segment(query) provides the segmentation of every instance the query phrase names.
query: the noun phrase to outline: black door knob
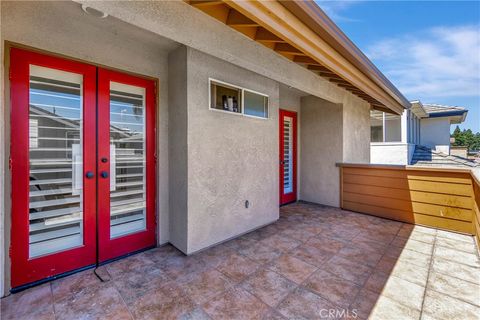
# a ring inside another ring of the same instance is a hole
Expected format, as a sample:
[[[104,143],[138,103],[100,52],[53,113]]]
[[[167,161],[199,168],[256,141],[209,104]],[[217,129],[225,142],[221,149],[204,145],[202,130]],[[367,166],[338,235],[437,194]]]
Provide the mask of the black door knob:
[[[108,172],[104,171],[102,171],[100,175],[101,175],[102,178],[108,178],[109,175]]]
[[[108,162],[108,158],[104,157],[102,157],[101,160],[102,163],[107,163]]]
[[[86,178],[90,179],[94,177],[94,173],[90,171],[89,171],[85,174]]]

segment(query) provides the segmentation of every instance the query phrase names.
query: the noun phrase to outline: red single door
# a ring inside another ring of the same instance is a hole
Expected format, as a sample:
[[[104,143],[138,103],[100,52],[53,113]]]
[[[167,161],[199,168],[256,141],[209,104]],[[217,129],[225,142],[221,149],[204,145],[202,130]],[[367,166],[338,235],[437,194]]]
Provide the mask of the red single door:
[[[280,144],[279,148],[280,152],[279,172],[280,186],[280,205],[282,205],[296,201],[297,197],[297,162],[297,113],[280,109],[279,114],[279,140]]]
[[[11,113],[11,137],[10,156],[12,212],[11,240],[12,284],[13,288],[95,263],[96,193],[96,68],[90,65],[13,48],[10,53]]]
[[[99,260],[104,261],[155,245],[155,161],[156,157],[155,126],[155,81],[99,68],[98,77],[98,192]]]

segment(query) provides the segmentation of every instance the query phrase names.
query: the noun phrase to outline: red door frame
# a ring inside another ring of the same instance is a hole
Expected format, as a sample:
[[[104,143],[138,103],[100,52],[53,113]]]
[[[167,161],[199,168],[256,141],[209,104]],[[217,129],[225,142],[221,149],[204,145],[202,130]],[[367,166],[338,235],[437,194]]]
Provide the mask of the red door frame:
[[[103,157],[110,158],[110,81],[145,88],[146,96],[145,106],[146,124],[145,132],[146,158],[146,230],[110,240],[110,179],[98,178],[98,192],[100,201],[98,201],[99,253],[99,261],[103,262],[139,250],[154,246],[156,233],[155,209],[156,149],[156,134],[155,81],[146,79],[114,71],[98,68],[98,160]],[[110,162],[104,163],[97,161],[99,172],[106,171],[110,174]]]
[[[49,56],[12,47],[10,51],[11,63],[10,71],[11,99],[11,131],[10,164],[12,180],[11,189],[12,207],[11,245],[10,254],[12,263],[11,272],[11,281],[12,287],[16,287],[89,265],[95,264],[95,243],[96,179],[83,179],[84,190],[83,194],[84,216],[83,224],[84,246],[36,258],[29,259],[29,113],[29,65],[35,65],[83,75],[83,138],[84,172],[91,171],[96,175],[95,141],[96,133],[96,120],[95,116],[96,102],[96,68],[90,65],[61,58]]]
[[[10,155],[12,215],[10,255],[11,259],[11,287],[15,288],[64,273],[95,264],[97,257],[97,248],[99,261],[104,261],[155,245],[156,233],[156,143],[156,85],[155,81],[104,69],[88,64],[29,51],[18,48],[10,48],[10,55],[11,137]],[[83,164],[84,173],[90,171],[94,173],[94,178],[83,180],[83,195],[84,217],[83,226],[84,242],[83,246],[36,258],[29,259],[29,80],[29,68],[31,64],[83,75]],[[99,172],[110,170],[109,163],[105,164],[97,160],[103,157],[109,158],[109,87],[110,81],[142,87],[146,88],[146,182],[147,186],[146,205],[147,230],[142,232],[110,240],[110,202],[109,179],[100,179],[97,174],[97,163]],[[96,240],[97,216],[98,211],[98,238]]]
[[[297,114],[296,112],[280,109],[279,112],[279,177],[280,178],[279,183],[280,205],[282,205],[293,202],[297,200]],[[293,130],[292,134],[293,138],[292,144],[293,144],[292,148],[293,176],[292,178],[293,182],[293,192],[286,194],[284,192],[284,121],[284,117],[292,117],[292,126]]]

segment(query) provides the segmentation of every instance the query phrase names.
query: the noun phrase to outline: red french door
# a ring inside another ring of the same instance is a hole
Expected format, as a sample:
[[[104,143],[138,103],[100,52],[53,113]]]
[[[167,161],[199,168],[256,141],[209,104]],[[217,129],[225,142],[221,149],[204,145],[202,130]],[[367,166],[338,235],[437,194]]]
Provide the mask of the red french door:
[[[97,68],[92,65],[15,48],[10,51],[11,123],[10,167],[12,178],[12,221],[11,232],[12,288],[17,287],[123,255],[155,244],[155,179],[155,115],[154,82]]]
[[[151,246],[155,244],[155,108],[155,82],[109,70],[99,69],[98,78],[98,166],[99,173],[98,193],[101,198],[98,203],[99,245],[99,260],[104,261]]]
[[[279,114],[279,138],[280,146],[279,144],[280,156],[279,167],[280,201],[280,205],[281,205],[296,201],[297,197],[297,118],[297,113],[290,111],[280,109]]]

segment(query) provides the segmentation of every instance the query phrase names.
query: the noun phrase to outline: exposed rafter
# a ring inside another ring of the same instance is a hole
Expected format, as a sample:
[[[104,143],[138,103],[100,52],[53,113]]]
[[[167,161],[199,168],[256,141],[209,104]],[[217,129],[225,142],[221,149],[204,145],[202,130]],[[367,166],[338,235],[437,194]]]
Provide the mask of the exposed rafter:
[[[266,9],[262,14],[268,13],[267,7],[274,8],[273,4],[255,4],[248,1],[240,0],[225,1],[209,0],[185,0],[190,4],[224,23],[239,32],[273,50],[286,58],[307,68],[311,71],[368,102],[376,109],[382,111],[386,109],[392,111],[399,112],[400,109],[397,104],[395,108],[387,108],[384,103],[375,98],[364,89],[366,83],[364,79],[359,82],[352,76],[347,77],[341,72],[334,71],[330,66],[327,67],[318,57],[303,49],[288,37],[284,37],[277,29],[272,29],[270,24],[266,24],[265,15],[262,20],[257,14]],[[378,95],[380,100],[387,101],[389,97]],[[248,10],[252,9],[259,10],[254,14]],[[278,13],[270,10],[270,14],[276,14]],[[292,30],[293,26],[289,30],[296,32],[299,30]],[[281,8],[277,6],[276,7],[280,12]],[[292,22],[293,23],[298,24],[298,21]],[[317,43],[322,43],[320,39]],[[392,101],[391,105],[395,105]]]

